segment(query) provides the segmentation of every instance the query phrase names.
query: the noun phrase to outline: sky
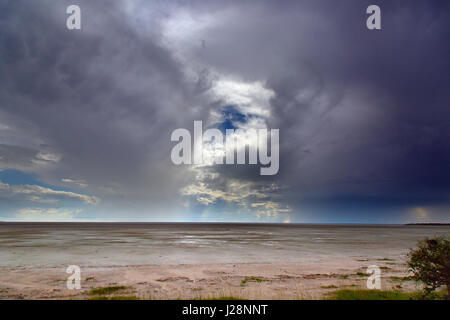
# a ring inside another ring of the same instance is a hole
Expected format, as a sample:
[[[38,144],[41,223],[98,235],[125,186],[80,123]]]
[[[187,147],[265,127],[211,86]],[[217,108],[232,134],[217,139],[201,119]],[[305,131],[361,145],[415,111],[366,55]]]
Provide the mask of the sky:
[[[450,3],[446,1],[375,1],[381,10],[381,30],[369,30],[366,25],[368,1],[274,1],[270,0],[236,1],[150,1],[0,0],[0,221],[134,221],[328,223],[404,223],[450,222]],[[194,121],[202,121],[204,128],[231,129],[279,129],[279,170],[276,175],[262,176],[259,165],[176,165],[171,161],[171,133],[179,127],[193,131]],[[68,30],[66,8],[74,4],[81,8],[81,30]]]

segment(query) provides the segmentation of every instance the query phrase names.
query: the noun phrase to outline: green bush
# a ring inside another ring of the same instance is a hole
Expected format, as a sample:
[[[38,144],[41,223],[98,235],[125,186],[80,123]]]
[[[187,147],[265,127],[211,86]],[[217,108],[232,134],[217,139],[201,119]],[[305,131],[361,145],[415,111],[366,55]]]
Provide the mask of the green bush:
[[[418,248],[411,250],[408,254],[408,265],[413,274],[413,279],[424,284],[425,294],[429,294],[438,288],[447,286],[447,299],[450,295],[450,237],[438,237],[430,239],[429,238],[419,241]]]

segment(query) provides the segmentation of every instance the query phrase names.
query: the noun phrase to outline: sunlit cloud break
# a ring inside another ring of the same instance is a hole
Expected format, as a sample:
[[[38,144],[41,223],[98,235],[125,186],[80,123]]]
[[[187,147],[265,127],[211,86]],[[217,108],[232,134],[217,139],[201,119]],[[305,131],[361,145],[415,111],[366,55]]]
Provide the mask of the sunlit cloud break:
[[[259,162],[260,164],[269,166],[260,168],[260,175],[274,175],[278,173],[279,167],[279,129],[270,129],[270,139],[268,138],[268,129],[226,129],[225,140],[223,134],[219,129],[213,128],[207,129],[203,134],[202,121],[194,121],[193,149],[190,130],[184,129],[178,129],[174,130],[171,136],[171,141],[179,141],[179,143],[173,147],[171,154],[173,164],[218,165],[227,164],[231,165],[235,164],[246,165],[246,149],[249,148],[248,157],[248,164],[255,165]],[[270,156],[268,153],[268,143],[270,141]],[[192,157],[192,148],[194,151],[194,157]]]
[[[72,199],[81,201],[87,204],[94,205],[100,203],[100,199],[95,196],[90,196],[69,191],[62,191],[36,185],[16,185],[14,186],[0,182],[0,191],[2,194],[2,196],[14,197],[15,196],[20,196],[30,201],[40,202],[44,202],[48,200],[58,201],[60,199]]]

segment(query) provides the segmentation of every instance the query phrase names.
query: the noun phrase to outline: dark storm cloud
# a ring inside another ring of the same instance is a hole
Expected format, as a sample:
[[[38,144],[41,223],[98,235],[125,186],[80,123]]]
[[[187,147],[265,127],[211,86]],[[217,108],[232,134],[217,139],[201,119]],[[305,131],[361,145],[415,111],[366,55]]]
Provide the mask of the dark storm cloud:
[[[276,93],[271,102],[273,118],[269,119],[270,127],[280,128],[281,139],[280,174],[274,180],[290,187],[292,201],[315,202],[318,197],[323,202],[350,204],[353,198],[355,203],[367,203],[366,198],[385,203],[400,202],[406,207],[437,201],[449,204],[450,157],[449,138],[450,110],[449,71],[449,4],[441,2],[409,1],[381,2],[382,14],[382,31],[370,31],[365,28],[365,10],[370,3],[358,1],[330,2],[295,1],[279,3],[267,2],[226,3],[228,13],[223,21],[201,35],[208,45],[204,59],[211,65],[225,73],[237,74],[248,80],[266,79],[266,86]],[[216,8],[212,11],[219,16],[221,11]],[[241,168],[235,176],[244,176]]]
[[[14,166],[25,169],[39,150],[42,141],[51,146],[62,159],[50,169],[34,168],[51,183],[58,184],[62,178],[74,178],[87,180],[91,191],[104,197],[120,195],[130,202],[138,198],[164,202],[166,197],[177,197],[178,187],[169,187],[170,181],[170,132],[183,121],[187,121],[191,113],[185,111],[189,105],[189,91],[196,91],[184,83],[180,68],[169,51],[161,46],[159,38],[150,34],[145,36],[132,29],[120,5],[107,1],[81,2],[84,25],[81,33],[69,32],[65,27],[65,9],[69,2],[40,1],[31,3],[24,1],[7,1],[2,3],[0,50],[1,59],[0,68],[2,122],[11,128],[3,133],[2,154],[2,167],[9,167],[8,163],[15,162]],[[12,140],[21,129],[12,122],[18,119],[37,128],[38,142],[25,141],[27,148]]]
[[[213,199],[222,191],[222,199],[239,199],[231,189],[237,180],[254,205],[254,197],[262,197],[269,207],[291,205],[293,217],[303,209],[337,206],[343,210],[356,206],[374,208],[376,203],[398,210],[418,206],[450,206],[450,118],[449,3],[433,1],[378,1],[382,11],[382,30],[369,31],[365,26],[367,1],[232,1],[150,2],[76,1],[82,8],[82,31],[68,31],[65,27],[65,9],[72,1],[2,1],[0,5],[0,156],[0,168],[13,168],[37,172],[46,182],[58,185],[65,178],[86,181],[88,192],[101,198],[105,213],[112,208],[153,215],[156,207],[179,210],[180,192],[196,175],[183,167],[174,167],[170,161],[170,134],[174,128],[191,128],[194,120],[207,120],[212,110],[220,110],[226,101],[205,98],[220,78],[232,76],[249,83],[260,81],[274,94],[270,101],[271,114],[266,120],[269,128],[280,128],[280,171],[276,177],[260,177],[256,167],[215,167],[208,170],[220,177],[201,180]],[[175,36],[166,33],[168,22],[175,25]],[[40,158],[55,160],[50,164],[35,161],[40,151]],[[266,188],[273,183],[279,187],[275,191]],[[202,26],[187,31],[193,24]],[[183,24],[185,15],[191,20]]]
[[[332,193],[366,193],[396,197],[410,195],[409,201],[419,203],[429,196],[448,200],[450,169],[448,162],[450,158],[449,137],[450,112],[449,77],[449,46],[445,39],[449,36],[448,4],[418,2],[413,5],[409,2],[381,3],[383,27],[381,32],[371,32],[364,28],[357,28],[355,22],[360,21],[357,14],[361,8],[352,4],[327,16],[335,27],[326,39],[321,38],[308,43],[309,52],[294,63],[292,76],[273,80],[272,85],[276,88],[277,96],[274,101],[283,128],[283,120],[289,118],[292,135],[298,133],[293,145],[286,146],[298,150],[291,160],[293,164],[303,158],[312,158],[321,174],[317,174],[306,180],[307,184],[322,179],[326,188],[333,187]],[[295,96],[302,87],[312,92],[300,103],[295,103]],[[316,98],[328,98],[320,113],[316,112],[320,103],[313,103]],[[302,126],[311,128],[302,138]],[[306,69],[308,74],[306,84],[301,71]],[[308,170],[300,169],[299,174],[308,176]],[[303,68],[304,61],[308,61],[308,68]],[[299,153],[304,148],[310,153]],[[289,155],[284,159],[289,162]]]
[[[32,166],[32,160],[35,156],[37,154],[37,150],[27,149],[29,148],[18,146],[0,144],[0,150],[2,167],[7,168],[22,168]]]

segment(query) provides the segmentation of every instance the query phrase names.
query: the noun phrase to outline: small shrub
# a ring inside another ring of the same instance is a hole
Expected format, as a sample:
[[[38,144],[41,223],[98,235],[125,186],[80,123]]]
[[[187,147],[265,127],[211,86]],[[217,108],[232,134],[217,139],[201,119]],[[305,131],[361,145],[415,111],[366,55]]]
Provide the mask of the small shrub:
[[[428,238],[418,242],[418,248],[411,250],[408,254],[408,265],[413,274],[413,279],[424,284],[425,294],[429,294],[439,288],[446,286],[447,290],[447,299],[450,295],[450,237],[439,237],[431,239]]]

